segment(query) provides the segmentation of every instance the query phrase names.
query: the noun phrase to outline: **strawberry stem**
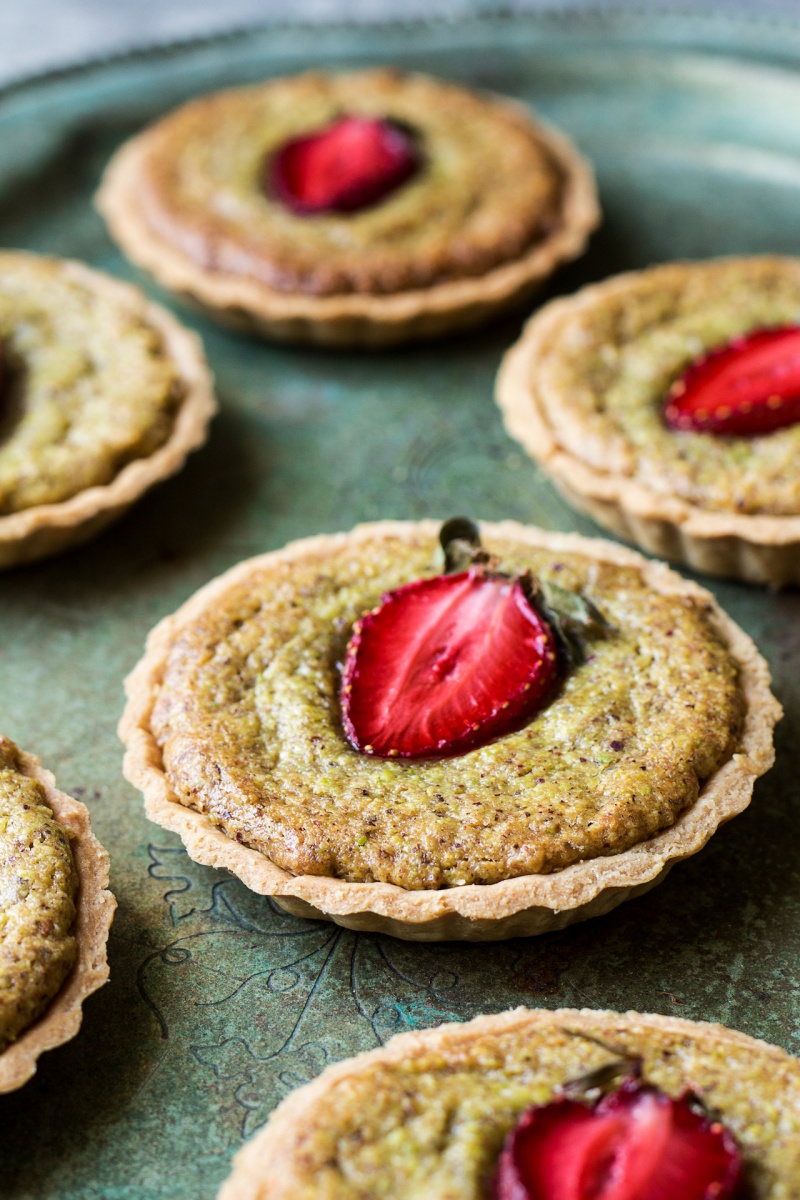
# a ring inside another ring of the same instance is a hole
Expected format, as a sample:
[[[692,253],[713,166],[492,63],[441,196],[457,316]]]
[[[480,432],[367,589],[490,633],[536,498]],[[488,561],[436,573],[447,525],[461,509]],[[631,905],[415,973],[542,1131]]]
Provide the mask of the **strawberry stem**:
[[[605,628],[603,619],[591,603],[560,588],[552,593],[561,609],[547,607],[531,572],[513,576],[499,571],[499,560],[482,548],[476,523],[462,517],[446,522],[440,533],[447,573],[412,581],[385,594],[377,606],[361,616],[354,626],[343,663],[340,696],[343,729],[351,745],[361,753],[389,758],[422,758],[460,755],[518,729],[553,698],[567,665],[583,660],[581,638],[586,631]]]
[[[530,571],[526,571],[517,577],[529,604],[551,628],[566,666],[579,666],[587,659],[586,636],[601,636],[610,629],[610,625],[591,600],[551,582],[537,580]],[[459,516],[448,519],[441,527],[439,538],[445,557],[445,574],[455,574],[477,566],[496,568],[498,561],[483,548],[478,524],[466,517]]]
[[[614,1056],[613,1062],[604,1064],[566,1082],[558,1089],[560,1093],[571,1096],[578,1094],[583,1095],[591,1091],[605,1092],[612,1083],[622,1076],[636,1080],[642,1078],[643,1058],[621,1046],[614,1045],[594,1035],[563,1027],[562,1032],[568,1036],[587,1041]]]
[[[472,566],[488,562],[490,557],[482,547],[479,527],[467,517],[454,517],[445,522],[441,527],[439,538],[445,557],[445,574],[455,574],[467,570]]]

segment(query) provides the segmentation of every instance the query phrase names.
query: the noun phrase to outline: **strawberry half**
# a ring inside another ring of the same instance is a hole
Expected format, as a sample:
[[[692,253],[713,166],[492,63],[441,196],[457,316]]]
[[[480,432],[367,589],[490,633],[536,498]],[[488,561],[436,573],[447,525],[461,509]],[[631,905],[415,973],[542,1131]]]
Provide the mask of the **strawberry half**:
[[[421,155],[413,138],[398,125],[386,119],[355,116],[343,116],[325,129],[285,142],[267,162],[267,192],[298,214],[309,215],[331,212],[348,213],[373,205],[383,199],[413,175],[421,165]]]
[[[544,703],[556,684],[560,667],[557,641],[548,621],[532,604],[522,580],[489,572],[484,566],[473,566],[467,571],[414,581],[382,596],[379,606],[357,621],[346,654],[341,691],[342,718],[346,734],[355,749],[372,756],[409,758],[460,755],[518,726]]]
[[[739,337],[701,357],[674,383],[668,395],[664,415],[666,423],[671,429],[742,437],[768,434],[800,421],[800,325],[761,330]]]
[[[742,1183],[743,1166],[740,1152],[730,1131],[699,1109],[689,1096],[673,1099],[655,1087],[630,1076],[593,1106],[565,1097],[527,1111],[505,1141],[493,1182],[493,1200],[733,1200]]]

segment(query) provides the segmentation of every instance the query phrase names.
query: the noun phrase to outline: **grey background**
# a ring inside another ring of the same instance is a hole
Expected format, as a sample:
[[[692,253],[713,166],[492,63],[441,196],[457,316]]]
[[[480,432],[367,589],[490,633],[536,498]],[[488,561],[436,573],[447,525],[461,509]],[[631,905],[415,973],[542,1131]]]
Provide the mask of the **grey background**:
[[[166,40],[186,37],[267,20],[295,21],[332,19],[373,20],[389,17],[399,19],[420,15],[445,14],[459,15],[496,10],[618,8],[673,10],[682,12],[727,11],[757,16],[800,17],[800,0],[666,0],[628,0],[628,4],[596,0],[514,0],[501,6],[488,0],[0,0],[0,81],[91,57]]]

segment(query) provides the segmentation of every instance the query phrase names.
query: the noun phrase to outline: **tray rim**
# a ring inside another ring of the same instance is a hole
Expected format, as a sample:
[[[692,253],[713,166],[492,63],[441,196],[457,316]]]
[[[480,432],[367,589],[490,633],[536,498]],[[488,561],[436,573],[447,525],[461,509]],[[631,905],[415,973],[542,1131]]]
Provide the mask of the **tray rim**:
[[[603,5],[596,3],[579,7],[556,5],[549,2],[537,9],[516,10],[504,4],[471,14],[454,10],[406,18],[390,17],[283,19],[247,21],[203,33],[152,39],[82,56],[70,61],[12,75],[0,84],[0,107],[6,100],[52,82],[68,82],[96,71],[182,55],[256,35],[298,36],[312,32],[327,33],[413,31],[454,28],[461,29],[523,24],[535,28],[560,27],[561,33],[607,35],[623,22],[648,22],[642,41],[658,43],[658,29],[678,20],[695,26],[697,30],[726,26],[746,31],[755,28],[776,34],[789,32],[798,38],[797,47],[776,46],[778,61],[793,57],[800,65],[800,13],[729,11],[717,3],[703,11],[675,4],[656,11],[638,3]],[[741,43],[741,56],[768,63],[769,56],[760,45],[745,54],[746,43]]]

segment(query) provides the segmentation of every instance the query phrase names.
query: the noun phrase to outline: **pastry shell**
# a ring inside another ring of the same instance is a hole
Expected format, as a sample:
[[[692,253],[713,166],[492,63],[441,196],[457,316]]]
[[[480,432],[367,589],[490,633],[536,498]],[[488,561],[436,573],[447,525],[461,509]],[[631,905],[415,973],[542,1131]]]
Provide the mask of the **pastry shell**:
[[[661,592],[688,596],[708,606],[712,621],[739,665],[746,708],[739,749],[705,782],[695,803],[668,829],[622,853],[578,862],[556,872],[438,890],[407,890],[389,883],[356,883],[319,875],[291,875],[260,853],[225,835],[203,814],[182,805],[172,791],[150,722],[171,645],[181,629],[255,569],[277,568],[312,549],[318,554],[380,534],[437,536],[439,523],[387,522],[359,527],[350,533],[308,539],[241,563],[206,586],[151,631],[144,656],[126,681],[127,702],[118,731],[127,748],[123,773],[143,792],[148,818],[179,835],[192,859],[202,864],[227,868],[255,892],[274,897],[283,908],[298,916],[330,920],[347,928],[385,933],[409,940],[495,940],[541,933],[610,911],[623,901],[645,892],[662,880],[675,863],[699,851],[719,826],[749,806],[755,779],[767,771],[774,760],[772,732],[782,710],[770,691],[769,669],[750,638],[721,610],[710,593],[667,568],[613,543],[568,534],[552,533],[511,522],[481,525],[486,540],[505,537],[561,553],[575,553],[639,570],[650,585]]]
[[[466,1048],[477,1042],[487,1044],[506,1035],[525,1032],[529,1041],[546,1042],[549,1031],[584,1033],[590,1038],[604,1037],[612,1045],[631,1046],[655,1033],[673,1037],[680,1047],[715,1054],[738,1047],[746,1048],[774,1076],[779,1076],[800,1087],[800,1063],[779,1048],[716,1024],[631,1012],[623,1014],[588,1009],[530,1010],[520,1008],[500,1014],[481,1016],[469,1022],[444,1024],[424,1031],[398,1034],[385,1045],[328,1067],[316,1079],[292,1092],[276,1109],[265,1126],[236,1154],[231,1174],[218,1192],[218,1200],[261,1200],[269,1195],[284,1196],[297,1180],[295,1165],[303,1170],[301,1139],[342,1089],[379,1064],[405,1063],[416,1059],[460,1062]],[[800,1122],[800,1112],[795,1108],[795,1117]]]
[[[109,856],[91,831],[89,813],[85,805],[56,789],[54,776],[33,756],[18,750],[18,759],[22,772],[43,786],[48,804],[58,821],[70,834],[70,845],[79,882],[76,902],[75,935],[77,947],[76,961],[60,990],[50,1002],[44,1013],[0,1054],[0,1093],[12,1092],[26,1083],[36,1071],[37,1059],[41,1054],[70,1040],[77,1034],[81,1024],[83,1001],[107,981],[109,973],[106,950],[109,932],[117,902],[107,887],[109,879]]]
[[[571,505],[617,536],[656,556],[708,574],[778,587],[800,583],[800,516],[751,515],[705,509],[680,498],[657,492],[626,476],[603,471],[582,461],[561,444],[536,393],[534,381],[538,362],[545,355],[565,315],[581,307],[626,290],[634,272],[582,290],[579,295],[553,301],[528,321],[519,340],[505,355],[496,380],[496,397],[508,433],[540,464]]]
[[[123,145],[109,163],[95,202],[115,240],[134,263],[151,273],[162,286],[196,304],[226,325],[279,341],[342,347],[376,348],[436,337],[478,325],[502,311],[524,305],[559,265],[580,255],[601,218],[593,170],[565,135],[539,121],[533,122],[529,110],[511,101],[497,101],[534,124],[539,140],[562,170],[565,182],[560,224],[522,255],[477,276],[449,280],[426,287],[386,294],[356,293],[318,296],[280,291],[247,276],[204,269],[154,231],[142,209],[140,181],[157,127],[147,129]]]
[[[212,380],[199,337],[183,326],[165,309],[152,303],[135,287],[118,281],[74,261],[64,261],[62,265],[67,276],[116,304],[122,305],[157,329],[168,353],[176,366],[185,391],[172,431],[166,442],[150,455],[127,463],[110,483],[87,488],[65,501],[38,505],[0,517],[0,569],[28,563],[56,554],[90,539],[119,517],[151,487],[179,471],[190,453],[205,442],[209,423],[217,409]]]

